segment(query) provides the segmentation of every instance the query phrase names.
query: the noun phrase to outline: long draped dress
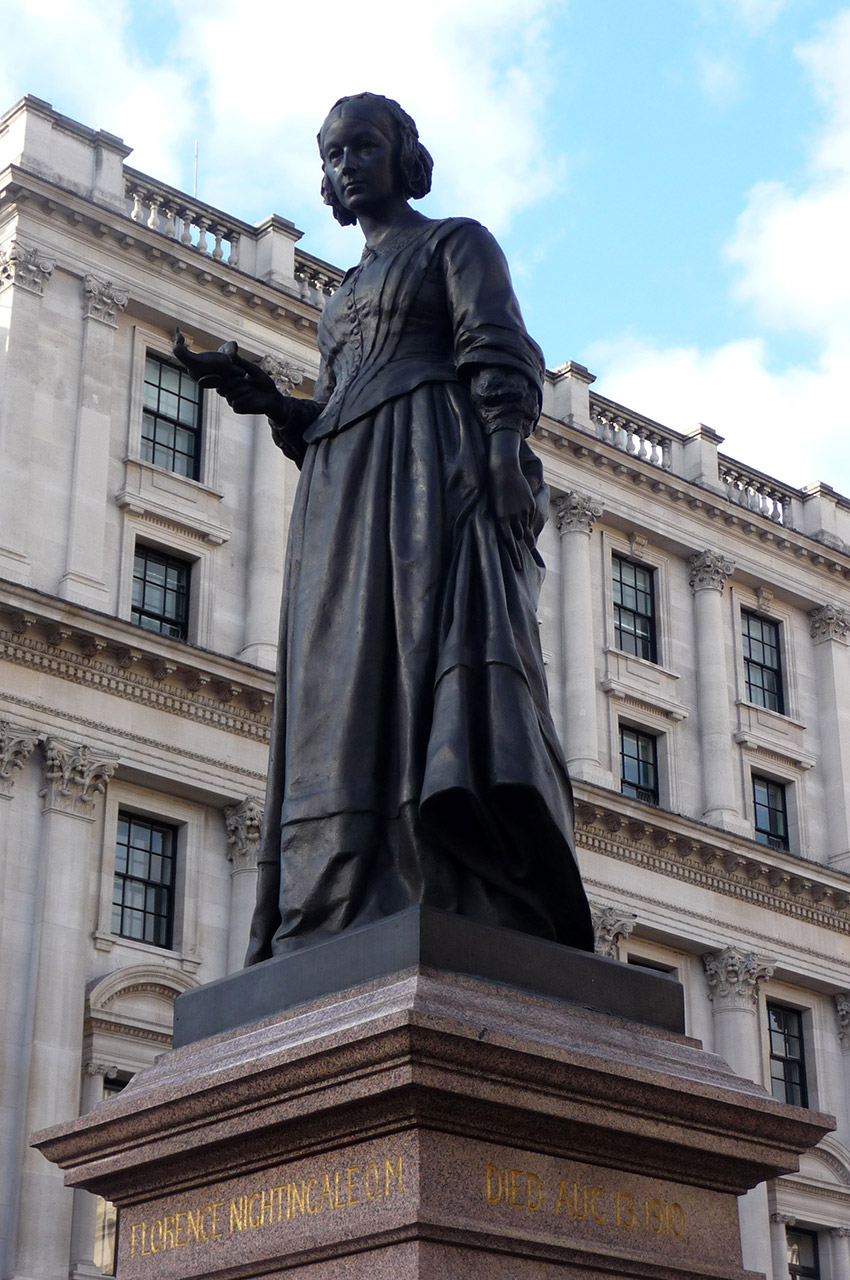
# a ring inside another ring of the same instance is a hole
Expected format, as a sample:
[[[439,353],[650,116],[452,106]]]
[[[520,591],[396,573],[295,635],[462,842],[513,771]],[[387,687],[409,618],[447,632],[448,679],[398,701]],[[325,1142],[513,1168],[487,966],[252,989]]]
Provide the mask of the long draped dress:
[[[495,520],[488,506],[486,421],[473,399],[476,371],[535,388],[537,407],[543,369],[541,352],[526,334],[503,255],[488,231],[470,219],[423,220],[377,252],[368,249],[324,309],[317,333],[323,368],[312,401],[297,402],[290,419],[272,429],[278,443],[301,467],[288,541],[267,794],[249,964],[421,904],[593,950],[590,916],[574,857],[571,788],[549,708],[535,612],[543,568],[531,536],[521,542]],[[520,461],[541,513],[548,499],[539,461],[523,441]]]

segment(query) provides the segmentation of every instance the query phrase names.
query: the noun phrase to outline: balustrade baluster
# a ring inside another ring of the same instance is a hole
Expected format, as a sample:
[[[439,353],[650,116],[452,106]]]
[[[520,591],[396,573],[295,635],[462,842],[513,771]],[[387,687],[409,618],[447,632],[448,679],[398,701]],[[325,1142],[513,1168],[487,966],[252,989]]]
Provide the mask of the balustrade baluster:
[[[203,217],[199,217],[195,220],[198,231],[198,241],[195,247],[207,256],[210,252],[207,237],[207,231],[210,225],[210,220]]]
[[[150,228],[158,231],[160,226],[159,207],[157,199],[153,195],[150,199],[150,210],[146,225]]]
[[[230,251],[228,259],[229,265],[235,268],[238,264],[238,254],[240,237],[238,233],[232,232],[230,236]]]
[[[191,210],[185,209],[181,211],[181,216],[183,223],[183,229],[179,241],[187,247],[192,245],[192,224],[193,216]]]
[[[224,255],[222,244],[222,239],[225,234],[225,228],[219,225],[214,225],[212,229],[215,238],[215,242],[212,254],[213,259],[219,261],[223,259]]]
[[[131,219],[137,222],[143,222],[142,192],[137,188],[132,191],[133,205],[133,209],[131,213]]]

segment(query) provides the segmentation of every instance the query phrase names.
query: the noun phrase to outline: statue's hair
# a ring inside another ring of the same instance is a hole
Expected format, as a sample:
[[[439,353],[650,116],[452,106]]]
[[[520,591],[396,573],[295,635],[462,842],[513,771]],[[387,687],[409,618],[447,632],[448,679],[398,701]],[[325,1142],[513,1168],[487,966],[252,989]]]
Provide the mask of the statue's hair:
[[[384,96],[370,93],[361,93],[340,98],[333,106],[328,114],[350,102],[362,101],[376,105],[392,122],[399,140],[399,166],[405,198],[420,199],[430,191],[433,162],[431,155],[420,141],[416,124],[397,102]],[[341,225],[353,225],[356,221],[356,216],[340,204],[336,197],[329,179],[325,173],[321,186],[321,192],[324,202],[331,207],[335,218]],[[322,154],[322,131],[316,137]]]

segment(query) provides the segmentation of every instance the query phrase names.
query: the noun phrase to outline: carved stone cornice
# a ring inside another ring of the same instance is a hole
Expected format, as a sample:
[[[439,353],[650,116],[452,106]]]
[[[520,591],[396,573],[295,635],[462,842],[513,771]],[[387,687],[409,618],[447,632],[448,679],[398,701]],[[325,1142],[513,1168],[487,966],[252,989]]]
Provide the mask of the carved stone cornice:
[[[591,902],[590,905],[594,934],[595,954],[616,959],[618,954],[617,942],[628,937],[633,931],[637,918],[635,913],[609,906],[605,906]]]
[[[55,809],[72,816],[91,818],[98,797],[105,793],[107,784],[119,762],[113,757],[95,750],[84,744],[69,743],[49,736],[43,743],[45,788],[41,791],[45,810]]]
[[[0,795],[11,796],[15,771],[23,769],[38,740],[36,735],[16,727],[5,721],[0,721]]]
[[[725,555],[710,550],[706,550],[689,557],[689,581],[692,591],[696,592],[705,589],[712,589],[722,592],[728,577],[733,573],[735,566],[733,561]]]
[[[813,642],[817,644],[827,640],[835,640],[846,644],[850,627],[850,611],[846,608],[832,604],[826,604],[809,612],[810,631]]]
[[[270,354],[265,354],[259,362],[259,367],[271,377],[277,388],[283,395],[290,395],[295,387],[300,385],[303,380],[303,372],[290,362]]]
[[[26,245],[16,239],[6,248],[0,251],[0,292],[10,286],[19,287],[38,296],[43,296],[45,283],[53,273],[55,263],[38,248]]]
[[[224,808],[225,822],[229,848],[228,856],[233,865],[233,872],[255,869],[257,865],[257,858],[264,810],[261,803],[252,797],[248,797],[238,805]]]
[[[84,279],[84,293],[83,312],[84,318],[95,319],[116,328],[115,312],[124,310],[129,300],[129,294],[111,281],[87,273]]]
[[[850,1052],[850,994],[844,992],[838,993],[834,997],[839,1026],[839,1039],[842,1049],[846,1052]]]
[[[708,982],[709,996],[716,1008],[754,1010],[757,1004],[758,982],[771,978],[775,965],[765,958],[731,945],[721,952],[704,954],[702,958]]]
[[[591,534],[594,520],[603,515],[603,507],[599,502],[587,495],[578,491],[571,491],[558,496],[554,500],[557,527],[561,536],[568,532],[576,531]]]

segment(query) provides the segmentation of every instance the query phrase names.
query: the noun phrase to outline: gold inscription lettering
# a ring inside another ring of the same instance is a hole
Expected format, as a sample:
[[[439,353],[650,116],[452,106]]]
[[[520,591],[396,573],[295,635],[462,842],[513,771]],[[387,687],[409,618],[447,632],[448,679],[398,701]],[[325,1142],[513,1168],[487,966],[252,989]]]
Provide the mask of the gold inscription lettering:
[[[500,1202],[502,1194],[502,1187],[501,1170],[495,1166],[488,1164],[485,1167],[486,1189],[486,1201],[491,1204],[496,1204]]]
[[[211,1213],[211,1233],[210,1238],[217,1239],[222,1237],[222,1233],[218,1229],[217,1217],[219,1208],[223,1208],[224,1202],[216,1202],[209,1206]]]
[[[186,1239],[180,1240],[181,1224],[181,1219],[187,1219],[187,1211],[178,1211],[175,1216],[175,1247],[182,1247],[188,1244],[188,1232]]]
[[[251,1229],[257,1229],[261,1224],[260,1219],[255,1220],[253,1211],[255,1206],[255,1202],[260,1200],[260,1192],[253,1192],[248,1199],[248,1223]]]
[[[322,1181],[322,1189],[317,1207],[311,1207],[309,1195],[310,1189],[308,1185],[307,1200],[307,1208],[309,1213],[320,1213],[323,1209],[325,1198],[327,1198],[329,1208],[333,1207],[332,1195],[331,1191],[329,1175],[325,1174]],[[318,1184],[318,1179],[312,1177],[309,1182],[313,1184]]]
[[[556,1214],[560,1213],[563,1208],[569,1218],[573,1218],[573,1212],[571,1195],[566,1182],[561,1180],[555,1210]]]
[[[360,1203],[359,1198],[354,1198],[352,1185],[353,1179],[359,1176],[359,1169],[356,1166],[352,1167],[348,1167],[346,1171],[347,1175],[347,1203],[349,1207]]]
[[[397,1186],[400,1193],[405,1191],[402,1180],[402,1157],[400,1154],[394,1166],[389,1159],[385,1159],[385,1197],[390,1195],[391,1178],[397,1177]]]
[[[524,1188],[519,1185],[521,1183],[523,1175],[521,1170],[512,1169],[510,1172],[510,1201],[511,1207],[518,1208],[526,1207],[524,1198],[518,1199],[518,1196],[522,1197],[524,1193]]]
[[[616,1216],[616,1226],[621,1226],[627,1229],[631,1229],[634,1225],[634,1202],[633,1198],[629,1193],[617,1191],[615,1196]]]
[[[162,1244],[163,1224],[161,1220],[157,1219],[151,1224],[149,1242],[150,1252],[153,1254],[159,1252]],[[154,1235],[157,1231],[157,1243],[154,1245]]]
[[[601,1187],[595,1186],[590,1189],[590,1212],[593,1219],[598,1223],[603,1224],[605,1220],[604,1212],[599,1214],[596,1207],[596,1198],[604,1193]]]
[[[237,1203],[236,1199],[230,1201],[229,1220],[229,1232],[231,1235],[236,1231],[243,1232],[246,1227],[244,1202],[246,1197],[240,1196]]]
[[[294,1182],[291,1184],[292,1198],[292,1216],[294,1217],[297,1208],[303,1217],[305,1211],[305,1185],[303,1182],[300,1193],[297,1186]]]
[[[375,1198],[378,1193],[379,1179],[380,1176],[376,1162],[371,1162],[367,1165],[365,1177],[365,1191],[367,1199],[371,1200]],[[370,1178],[373,1179],[370,1190]]]
[[[167,1215],[163,1220],[163,1251],[174,1248],[174,1225],[175,1219],[174,1215]]]
[[[684,1235],[685,1224],[684,1217],[684,1212],[680,1204],[675,1202],[670,1206],[671,1218],[671,1226],[672,1232],[675,1237],[680,1238]]]

